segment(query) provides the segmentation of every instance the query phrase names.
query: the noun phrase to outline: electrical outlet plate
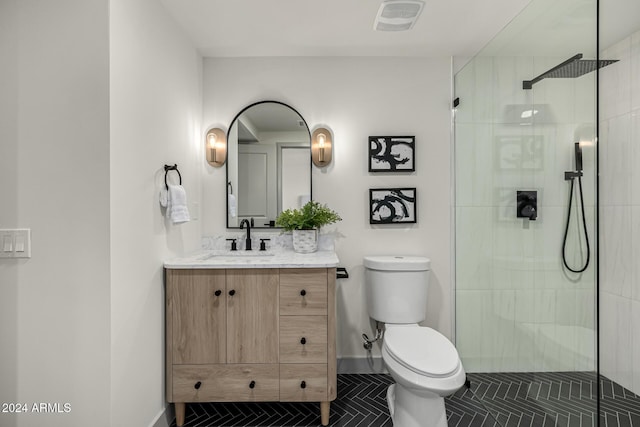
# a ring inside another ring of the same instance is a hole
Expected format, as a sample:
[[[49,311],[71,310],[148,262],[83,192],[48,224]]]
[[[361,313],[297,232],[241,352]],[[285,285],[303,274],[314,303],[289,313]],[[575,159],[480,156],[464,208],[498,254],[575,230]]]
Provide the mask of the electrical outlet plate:
[[[0,258],[31,258],[31,248],[30,229],[0,229]]]

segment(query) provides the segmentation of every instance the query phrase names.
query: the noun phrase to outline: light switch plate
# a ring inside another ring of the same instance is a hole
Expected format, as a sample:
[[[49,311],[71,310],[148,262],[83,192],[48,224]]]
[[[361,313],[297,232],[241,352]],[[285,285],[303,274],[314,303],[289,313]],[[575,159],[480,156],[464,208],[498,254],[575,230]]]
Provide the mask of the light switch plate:
[[[0,229],[0,258],[31,258],[31,246],[30,229]]]
[[[0,230],[0,258],[6,258],[13,257],[13,234],[11,230]]]

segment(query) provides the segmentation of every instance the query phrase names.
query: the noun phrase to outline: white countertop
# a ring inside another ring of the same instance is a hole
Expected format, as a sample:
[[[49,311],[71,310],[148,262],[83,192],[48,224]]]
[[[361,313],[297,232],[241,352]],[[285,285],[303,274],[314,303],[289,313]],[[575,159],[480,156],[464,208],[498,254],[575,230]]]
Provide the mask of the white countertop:
[[[339,261],[335,251],[323,250],[307,254],[302,254],[287,250],[283,251],[270,251],[262,252],[257,250],[251,251],[239,251],[235,252],[214,250],[201,251],[185,257],[176,258],[165,261],[164,267],[170,269],[198,269],[277,268],[330,268],[337,267]]]

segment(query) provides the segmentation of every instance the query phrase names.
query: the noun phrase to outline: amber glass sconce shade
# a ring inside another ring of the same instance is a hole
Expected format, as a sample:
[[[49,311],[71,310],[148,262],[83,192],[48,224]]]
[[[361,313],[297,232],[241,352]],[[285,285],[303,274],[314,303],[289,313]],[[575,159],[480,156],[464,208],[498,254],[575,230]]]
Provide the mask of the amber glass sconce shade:
[[[211,166],[220,167],[225,164],[227,151],[227,144],[225,132],[218,128],[212,128],[207,132],[205,140],[206,156],[207,161]]]
[[[312,156],[312,161],[315,166],[322,168],[330,164],[332,159],[332,149],[333,141],[331,131],[326,128],[317,128],[312,134],[311,152]]]

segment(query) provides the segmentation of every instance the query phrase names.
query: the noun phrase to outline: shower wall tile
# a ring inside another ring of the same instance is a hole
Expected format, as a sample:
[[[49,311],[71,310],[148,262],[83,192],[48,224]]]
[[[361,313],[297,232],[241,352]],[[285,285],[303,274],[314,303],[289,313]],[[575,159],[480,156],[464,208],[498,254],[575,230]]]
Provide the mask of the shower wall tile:
[[[539,291],[531,289],[525,290],[518,290],[515,295],[516,317],[516,323],[554,323],[556,320],[556,291],[551,290],[543,291]]]
[[[486,331],[484,310],[488,308],[482,302],[481,296],[487,292],[467,290],[458,290],[456,293],[456,311],[464,314],[466,318],[474,319],[474,322],[456,322],[456,346],[461,357],[466,370],[472,372],[479,372],[478,360],[483,357],[481,350],[483,339],[484,331]]]
[[[616,308],[617,310],[617,331],[616,336],[617,340],[616,347],[616,360],[618,380],[617,382],[624,387],[629,389],[633,389],[632,358],[632,333],[631,316],[631,300],[624,298],[617,298]]]
[[[530,78],[522,76],[529,76],[533,75],[533,59],[525,57],[493,57],[493,86],[494,102],[492,103],[494,123],[506,123],[511,121],[508,112],[508,106],[524,106],[532,104],[532,98],[531,91],[522,90],[522,80]]]
[[[631,168],[631,203],[634,205],[640,205],[640,126],[640,109],[631,112],[630,117],[630,143],[629,152]],[[640,77],[636,80],[640,81]],[[640,74],[640,69],[638,71]]]
[[[601,208],[602,231],[600,239],[600,251],[602,271],[601,276],[601,290],[614,295],[630,299],[632,295],[634,265],[638,262],[632,257],[632,243],[633,237],[630,232],[632,225],[631,217],[632,211],[631,206],[605,206]]]
[[[614,295],[607,292],[601,292],[600,302],[601,306],[600,339],[601,372],[605,376],[627,388],[633,389],[632,361],[631,310],[631,300]]]
[[[640,262],[637,261],[640,260],[640,206],[635,205],[631,207],[631,231],[630,236],[632,244],[631,252],[632,266],[631,282],[632,292],[632,299],[636,301],[640,301]],[[637,325],[639,335],[640,333],[640,322]]]
[[[637,32],[602,52],[601,59],[619,59],[620,61],[602,69],[600,76],[600,112],[601,122],[600,143],[601,167],[600,189],[602,208],[600,235],[601,243],[600,250],[601,258],[600,305],[601,369],[603,373],[636,393],[640,393],[640,310],[638,305],[640,300],[640,268],[637,261],[640,257],[640,172],[636,166],[640,160],[640,33]]]
[[[458,124],[456,128],[456,145],[455,149],[456,167],[456,198],[459,206],[491,206],[493,201],[493,179],[486,179],[492,175],[487,172],[492,170],[493,159],[492,154],[492,126],[488,124]]]
[[[493,61],[491,57],[476,57],[474,61],[473,109],[472,118],[474,123],[489,123],[493,121],[493,111],[492,107],[494,103],[493,76],[494,72]]]
[[[631,302],[631,325],[632,353],[632,370],[633,386],[630,390],[635,390],[636,395],[640,389],[640,301],[635,300]]]
[[[576,330],[587,329],[593,329],[595,322],[595,299],[593,289],[571,289],[567,290],[558,290],[556,295],[557,299],[557,307],[559,308],[556,313],[556,323],[563,326],[575,327]]]
[[[553,206],[561,206],[566,203],[566,197],[567,187],[559,184],[563,178],[563,172],[569,168],[571,164],[570,149],[573,136],[573,126],[567,125],[557,125],[553,126],[549,125],[538,129],[538,134],[543,138],[544,156],[544,163],[543,168],[534,180],[535,186],[544,189],[544,198],[541,202],[542,206],[546,207]]]
[[[510,349],[515,339],[514,327],[515,323],[513,319],[515,309],[513,291],[501,291],[483,290],[479,291],[464,290],[457,292],[457,310],[464,310],[465,315],[473,316],[474,322],[460,322],[457,326],[456,334],[457,338],[456,343],[466,370],[470,372],[488,372],[497,370],[504,358],[508,358],[511,353]],[[503,337],[509,337],[506,341]]]
[[[596,73],[592,72],[575,79],[575,88],[573,100],[574,104],[575,123],[584,124],[589,124],[592,128],[592,137],[591,141],[595,141],[595,128],[594,124],[596,121],[596,100],[594,95],[596,88]]]
[[[456,277],[457,289],[461,290],[468,289],[485,289],[493,286],[493,272],[491,266],[493,239],[493,209],[482,207],[458,207],[456,211],[456,260],[457,268]]]
[[[473,97],[474,85],[475,61],[470,61],[466,66],[455,75],[454,84],[456,97],[460,98],[460,104],[455,110],[455,118],[456,128],[461,124],[473,123]],[[456,144],[458,140],[456,136]]]
[[[631,114],[628,112],[606,120],[602,123],[601,132],[600,154],[601,158],[601,193],[603,206],[620,205],[628,205],[631,200],[631,180],[632,174],[631,151]]]
[[[600,69],[600,120],[609,119],[627,113],[631,110],[631,93],[630,89],[631,77],[631,39],[627,38],[602,51],[601,59],[616,59],[620,61]]]
[[[640,110],[640,79],[637,77],[640,76],[640,30],[631,36],[631,69],[630,73],[631,77],[631,110]]]
[[[574,81],[565,79],[545,79],[535,85],[535,90],[533,93],[533,103],[547,105],[553,107],[553,118],[551,122],[563,124],[575,122],[575,107],[574,103],[575,95],[575,86]],[[547,70],[557,65],[567,58],[545,58],[545,65],[537,68],[543,68],[538,74]],[[538,57],[535,62],[539,61]]]

